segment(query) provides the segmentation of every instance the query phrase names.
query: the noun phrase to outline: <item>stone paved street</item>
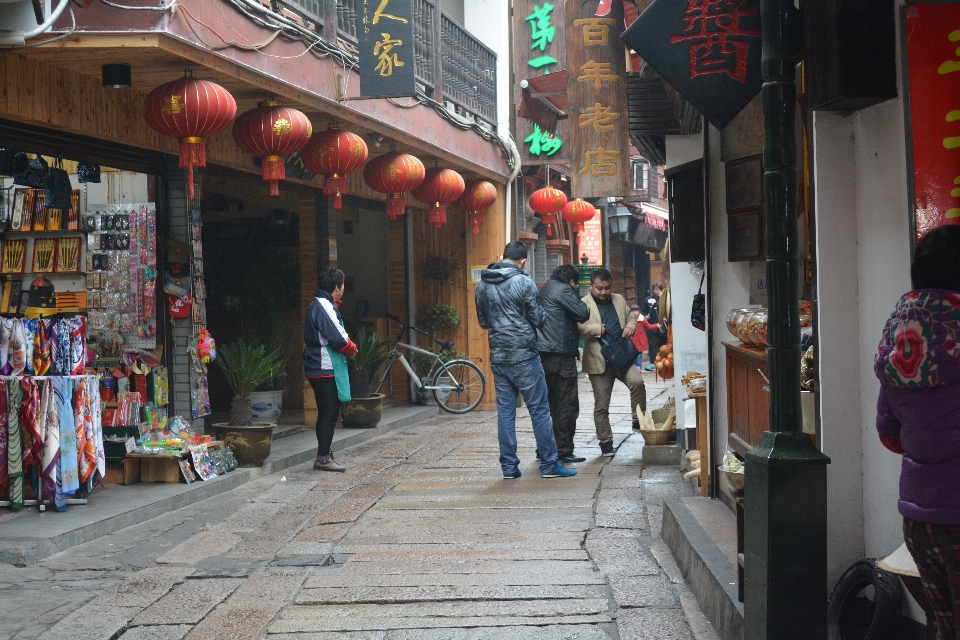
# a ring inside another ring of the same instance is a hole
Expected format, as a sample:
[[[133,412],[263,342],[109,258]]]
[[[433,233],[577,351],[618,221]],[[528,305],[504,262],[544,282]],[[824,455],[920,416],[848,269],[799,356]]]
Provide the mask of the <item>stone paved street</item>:
[[[349,469],[345,474],[320,473],[303,466],[257,480],[234,490],[81,545],[24,568],[0,564],[0,638],[163,640],[229,638],[391,640],[512,638],[538,640],[584,639],[699,640],[715,638],[659,536],[662,499],[692,494],[676,467],[641,467],[642,438],[632,433],[626,388],[617,384],[611,418],[618,448],[615,459],[601,458],[593,428],[590,384],[583,377],[577,452],[587,458],[574,479],[541,479],[534,456],[535,445],[525,409],[520,409],[518,424],[522,479],[503,480],[497,458],[496,413],[478,412],[460,417],[443,415],[337,454]],[[666,401],[667,387],[647,376],[649,405],[656,407]]]

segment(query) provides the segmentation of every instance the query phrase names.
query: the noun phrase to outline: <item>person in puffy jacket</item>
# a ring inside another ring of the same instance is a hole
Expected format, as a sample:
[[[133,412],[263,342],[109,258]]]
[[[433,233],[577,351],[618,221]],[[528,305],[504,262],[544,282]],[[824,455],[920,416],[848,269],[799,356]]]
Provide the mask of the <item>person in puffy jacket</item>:
[[[518,394],[522,394],[529,410],[538,449],[541,455],[540,471],[542,476],[549,478],[576,475],[576,470],[565,468],[558,459],[548,401],[545,376],[537,350],[537,329],[544,324],[546,317],[536,285],[522,269],[527,259],[527,248],[523,243],[515,241],[507,244],[501,261],[493,264],[481,272],[481,281],[476,287],[475,296],[479,325],[487,331],[497,399],[500,462],[505,479],[519,478],[515,422]]]
[[[318,411],[316,430],[318,453],[313,469],[318,470],[342,472],[346,469],[334,460],[330,449],[341,404],[339,398],[334,359],[343,356],[351,358],[356,354],[357,348],[344,329],[339,307],[344,289],[344,273],[337,269],[329,269],[320,275],[315,296],[307,310],[304,322],[304,332],[305,348],[303,357],[305,374],[314,392]],[[343,384],[343,371],[341,371],[339,384]]]
[[[903,456],[898,505],[904,520],[903,528],[907,547],[916,562],[925,592],[933,606],[940,639],[960,638],[960,226],[945,226],[929,231],[918,243],[911,271],[913,289],[901,298],[884,328],[875,361],[875,373],[882,383],[877,405],[877,429],[883,446]]]
[[[572,265],[561,265],[554,269],[550,279],[539,291],[546,318],[544,324],[537,329],[537,346],[546,377],[550,410],[559,459],[567,463],[584,462],[586,458],[574,456],[574,438],[579,411],[576,361],[579,357],[579,333],[577,323],[587,321],[590,313],[585,303],[581,301],[577,293],[579,271]]]

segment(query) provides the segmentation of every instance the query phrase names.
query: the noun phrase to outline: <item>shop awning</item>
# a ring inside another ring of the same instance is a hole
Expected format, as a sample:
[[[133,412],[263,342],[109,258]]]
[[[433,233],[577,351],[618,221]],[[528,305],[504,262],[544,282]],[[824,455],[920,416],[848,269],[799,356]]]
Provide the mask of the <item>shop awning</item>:
[[[568,106],[567,87],[567,73],[565,69],[557,72],[525,79],[520,84],[522,91],[520,103],[518,107],[518,116],[530,120],[539,126],[543,130],[551,133],[555,131],[558,121],[566,119]]]

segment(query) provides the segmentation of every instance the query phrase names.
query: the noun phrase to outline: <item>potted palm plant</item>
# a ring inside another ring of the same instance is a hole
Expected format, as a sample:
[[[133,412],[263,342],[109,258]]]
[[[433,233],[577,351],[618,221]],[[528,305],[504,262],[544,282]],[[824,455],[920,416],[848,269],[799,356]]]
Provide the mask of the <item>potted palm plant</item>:
[[[241,339],[218,349],[217,364],[222,370],[234,394],[230,411],[230,423],[215,424],[217,440],[222,440],[232,448],[239,462],[244,465],[260,466],[270,453],[275,423],[253,422],[251,392],[274,374],[279,360],[279,353],[275,351],[267,352],[263,345],[250,345]]]
[[[341,405],[341,416],[344,428],[375,428],[382,416],[382,403],[385,396],[379,393],[371,394],[369,390],[370,384],[370,376],[375,372],[386,355],[390,344],[389,340],[381,340],[379,333],[369,333],[362,327],[355,333],[356,355],[352,360],[348,360],[348,366],[352,400]]]

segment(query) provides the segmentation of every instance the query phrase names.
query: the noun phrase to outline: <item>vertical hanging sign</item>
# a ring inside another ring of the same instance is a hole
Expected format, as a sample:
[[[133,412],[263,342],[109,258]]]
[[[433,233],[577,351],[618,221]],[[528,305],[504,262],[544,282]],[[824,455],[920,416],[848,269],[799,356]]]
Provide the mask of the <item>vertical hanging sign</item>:
[[[412,10],[412,0],[360,0],[358,34],[358,45],[360,52],[360,93],[362,97],[390,97],[414,95],[416,91]]]
[[[957,47],[960,42],[960,4],[907,4],[908,61],[910,89],[910,119],[912,143],[915,222],[918,239],[932,228],[947,224],[960,224],[960,104],[956,99],[955,89],[960,78],[960,54]]]
[[[517,81],[563,71],[565,63],[564,27],[564,0],[515,0],[513,13],[514,17],[515,49],[514,62]],[[523,164],[563,164],[569,157],[567,146],[568,125],[566,120],[560,120],[554,132],[542,130],[540,126],[524,118],[518,117],[516,121],[517,138]],[[520,101],[520,87],[515,87],[517,105]]]
[[[626,84],[625,47],[620,37],[624,29],[623,2],[605,2],[601,0],[570,0],[566,5],[566,39],[567,90],[569,102],[571,173],[571,193],[573,198],[591,198],[626,196],[631,194],[629,124]]]

